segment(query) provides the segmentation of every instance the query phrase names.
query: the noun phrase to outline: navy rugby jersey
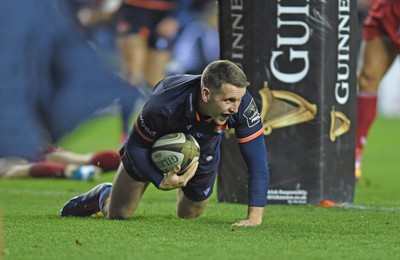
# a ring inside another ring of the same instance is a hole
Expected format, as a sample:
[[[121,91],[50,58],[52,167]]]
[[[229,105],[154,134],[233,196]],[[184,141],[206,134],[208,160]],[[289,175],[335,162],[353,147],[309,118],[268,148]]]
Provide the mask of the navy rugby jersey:
[[[159,137],[171,133],[182,132],[191,134],[198,142],[200,146],[200,155],[199,164],[196,174],[210,174],[217,171],[220,158],[220,146],[222,134],[230,128],[234,128],[244,158],[249,169],[249,205],[254,206],[264,206],[268,187],[268,168],[263,133],[262,123],[255,102],[247,90],[242,99],[237,114],[231,115],[224,126],[218,126],[210,117],[204,118],[197,112],[196,96],[200,94],[201,75],[184,75],[168,77],[158,83],[137,119],[128,141],[128,146],[135,146],[148,149],[148,156],[142,157],[136,162],[134,158],[136,153],[132,154],[132,160],[140,173],[150,178],[153,184],[158,187],[164,177],[152,163],[150,157],[150,150],[152,145]],[[245,144],[251,142],[251,146]]]

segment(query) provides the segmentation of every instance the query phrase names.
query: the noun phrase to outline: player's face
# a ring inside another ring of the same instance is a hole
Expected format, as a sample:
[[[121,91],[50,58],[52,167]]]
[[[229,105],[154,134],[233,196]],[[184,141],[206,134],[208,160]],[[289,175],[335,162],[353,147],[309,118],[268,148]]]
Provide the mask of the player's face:
[[[210,109],[209,114],[217,125],[224,125],[229,117],[231,115],[237,113],[242,98],[246,92],[246,88],[239,88],[233,85],[229,84],[223,84],[220,91],[216,92],[217,91],[211,91],[210,99],[208,105]]]

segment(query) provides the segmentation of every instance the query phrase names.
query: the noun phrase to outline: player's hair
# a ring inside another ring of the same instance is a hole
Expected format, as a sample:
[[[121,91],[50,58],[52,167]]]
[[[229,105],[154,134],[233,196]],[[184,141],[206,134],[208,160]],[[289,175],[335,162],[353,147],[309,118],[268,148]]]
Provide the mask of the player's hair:
[[[209,88],[218,90],[221,88],[222,84],[227,83],[235,86],[241,88],[246,88],[249,84],[247,81],[246,76],[241,68],[234,63],[230,61],[226,60],[219,60],[210,63],[204,70],[202,74],[201,82],[202,86]]]

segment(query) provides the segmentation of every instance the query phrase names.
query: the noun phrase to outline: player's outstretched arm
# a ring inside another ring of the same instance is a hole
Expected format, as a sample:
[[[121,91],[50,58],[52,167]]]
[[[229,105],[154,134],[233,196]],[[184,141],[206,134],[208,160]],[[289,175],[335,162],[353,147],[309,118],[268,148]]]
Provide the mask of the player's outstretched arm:
[[[198,162],[196,162],[187,169],[183,174],[179,175],[178,174],[180,170],[180,166],[175,167],[172,171],[169,172],[164,174],[164,177],[159,186],[160,191],[161,190],[169,190],[179,188],[186,186],[187,182],[192,178],[197,170],[198,164]]]
[[[248,216],[246,220],[242,220],[237,222],[232,225],[234,226],[257,226],[261,224],[262,222],[264,207],[249,207],[248,210]]]

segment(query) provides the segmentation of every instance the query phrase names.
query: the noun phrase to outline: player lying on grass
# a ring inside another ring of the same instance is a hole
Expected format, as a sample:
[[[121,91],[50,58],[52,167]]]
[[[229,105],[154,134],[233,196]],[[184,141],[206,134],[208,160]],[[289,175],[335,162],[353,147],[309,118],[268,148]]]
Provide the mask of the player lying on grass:
[[[120,162],[120,158],[118,152],[105,150],[94,153],[80,154],[55,148],[53,147],[48,147],[43,152],[43,156],[35,162],[31,162],[21,157],[6,157],[0,158],[0,178],[68,178],[76,180],[95,180],[101,172],[116,170]]]
[[[216,61],[209,64],[201,75],[186,75],[169,77],[158,83],[138,118],[126,143],[120,151],[122,161],[113,184],[109,183],[100,184],[88,192],[73,198],[67,202],[61,210],[60,215],[64,217],[69,216],[85,217],[101,211],[107,219],[127,219],[134,213],[143,194],[151,181],[160,190],[178,189],[177,214],[179,218],[194,218],[200,216],[204,211],[212,193],[220,159],[220,147],[222,133],[231,128],[235,128],[241,152],[248,167],[248,205],[247,218],[233,224],[237,226],[256,226],[262,223],[263,215],[269,183],[269,175],[262,123],[254,100],[246,89],[248,83],[245,75],[241,69],[233,63],[228,61]],[[162,174],[151,161],[150,154],[151,147],[156,140],[164,134],[182,132],[191,134],[198,142],[201,148],[199,161],[191,166],[183,175],[177,175],[179,167],[170,172]]]

